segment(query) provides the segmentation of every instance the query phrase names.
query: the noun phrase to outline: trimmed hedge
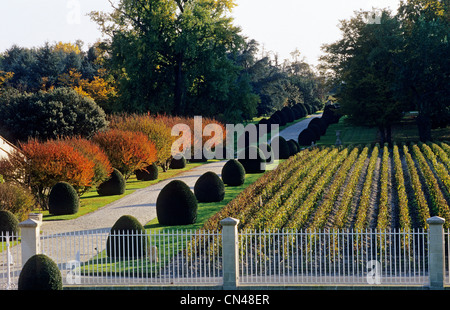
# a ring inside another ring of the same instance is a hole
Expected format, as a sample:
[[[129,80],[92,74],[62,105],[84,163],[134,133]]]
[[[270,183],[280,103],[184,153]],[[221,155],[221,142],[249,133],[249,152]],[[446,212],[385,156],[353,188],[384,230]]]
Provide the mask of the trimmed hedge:
[[[18,281],[18,290],[62,290],[63,288],[61,273],[56,263],[46,255],[42,254],[38,254],[29,258],[21,270]]]
[[[219,202],[223,200],[225,195],[225,188],[224,183],[220,177],[214,172],[208,171],[198,178],[195,184],[194,189],[194,193],[198,201],[199,202],[203,202],[207,203],[212,202]]]
[[[300,148],[297,142],[296,141],[291,139],[292,140],[287,141],[287,143],[289,147],[290,151],[290,155],[292,156],[296,154],[300,151]]]
[[[48,208],[49,206],[49,213],[53,215],[67,215],[76,214],[79,209],[80,203],[78,195],[76,191],[70,183],[64,182],[59,182],[53,186],[49,195]]]
[[[181,169],[185,168],[187,163],[185,158],[182,154],[181,157],[177,159],[176,158],[172,158],[170,165],[170,169]]]
[[[298,140],[298,144],[301,146],[312,146],[310,145],[314,142],[316,142],[316,136],[314,132],[309,128],[305,128],[299,135]]]
[[[113,167],[113,171],[111,174],[109,179],[98,186],[97,191],[100,196],[102,196],[121,195],[125,193],[126,186],[126,182],[124,177],[121,172],[114,168]]]
[[[252,174],[261,173],[265,171],[266,167],[266,159],[262,151],[258,147],[254,146],[249,146],[239,153],[238,157],[238,161],[242,164],[247,174]]]
[[[196,197],[187,184],[179,180],[173,180],[164,187],[160,192],[157,198],[156,207],[157,217],[160,224],[169,226],[194,224],[196,222],[197,216],[198,203]]]
[[[279,136],[278,136],[274,138],[273,137],[271,144],[275,159],[288,159],[290,156],[290,151],[289,146],[287,142],[283,137]],[[274,141],[278,141],[278,149],[277,151],[275,147],[273,147],[274,143]]]
[[[139,222],[136,218],[130,215],[124,215],[117,220],[113,226],[107,240],[106,247],[107,256],[113,258],[141,258],[145,256],[148,248],[148,241],[144,227]]]
[[[7,231],[11,237],[11,235],[15,235],[18,233],[19,229],[19,222],[15,215],[9,211],[5,210],[0,210],[0,233],[5,234]],[[0,241],[3,241],[1,237]]]
[[[231,159],[227,161],[227,163],[223,166],[221,174],[224,184],[225,184],[229,186],[239,186],[245,183],[245,175],[246,174],[245,169],[241,163],[237,160],[233,159]]]
[[[158,167],[154,162],[153,164],[148,166],[144,169],[139,170],[135,171],[135,173],[137,180],[144,181],[148,181],[157,180],[159,175],[159,172]]]

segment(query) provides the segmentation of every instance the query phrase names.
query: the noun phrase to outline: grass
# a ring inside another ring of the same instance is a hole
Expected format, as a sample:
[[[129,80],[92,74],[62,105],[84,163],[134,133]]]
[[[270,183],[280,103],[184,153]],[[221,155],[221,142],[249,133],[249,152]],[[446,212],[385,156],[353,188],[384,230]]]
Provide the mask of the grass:
[[[336,135],[337,131],[340,131],[340,138],[343,145],[365,144],[377,142],[377,128],[357,126],[352,125],[347,122],[346,117],[342,117],[339,123],[330,125],[327,130],[326,134],[317,142],[317,145],[335,145],[337,137]]]

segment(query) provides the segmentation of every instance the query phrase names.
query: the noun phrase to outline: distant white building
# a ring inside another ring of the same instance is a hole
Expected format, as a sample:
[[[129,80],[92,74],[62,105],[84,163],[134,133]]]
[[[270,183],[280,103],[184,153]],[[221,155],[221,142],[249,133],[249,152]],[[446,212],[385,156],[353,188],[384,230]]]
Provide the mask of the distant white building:
[[[7,140],[0,136],[0,159],[7,157],[11,154],[13,153],[13,151],[17,149],[13,144],[7,141]]]

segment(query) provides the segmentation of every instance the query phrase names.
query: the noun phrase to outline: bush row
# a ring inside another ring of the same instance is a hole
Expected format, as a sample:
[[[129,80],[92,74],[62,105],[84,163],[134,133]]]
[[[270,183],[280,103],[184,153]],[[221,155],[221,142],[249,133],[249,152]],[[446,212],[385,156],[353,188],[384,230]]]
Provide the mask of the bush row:
[[[125,181],[134,173],[139,180],[153,180],[158,178],[158,167],[168,170],[172,159],[171,152],[172,143],[176,137],[172,137],[171,128],[176,124],[187,124],[193,133],[194,127],[193,119],[163,116],[136,115],[109,116],[109,126],[105,129],[92,134],[89,138],[80,136],[68,136],[44,140],[32,139],[18,144],[18,151],[7,158],[0,160],[0,174],[7,184],[16,184],[19,189],[26,192],[31,191],[35,202],[43,210],[49,210],[49,196],[52,189],[57,183],[64,182],[70,184],[75,190],[79,196],[92,188],[97,188],[99,195],[111,195],[111,193],[123,193]],[[213,123],[213,119],[202,119],[203,126]],[[24,203],[22,208],[28,208],[29,202],[26,207]],[[15,212],[23,212],[18,210],[11,208]],[[193,139],[188,143],[194,143]]]

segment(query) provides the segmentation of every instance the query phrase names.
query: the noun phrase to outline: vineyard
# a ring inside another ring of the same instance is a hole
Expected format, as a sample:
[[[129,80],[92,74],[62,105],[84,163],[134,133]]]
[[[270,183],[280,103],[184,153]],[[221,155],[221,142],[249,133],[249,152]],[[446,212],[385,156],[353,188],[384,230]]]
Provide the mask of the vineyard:
[[[227,217],[233,217],[240,220],[240,228],[264,230],[289,229],[304,229],[321,230],[341,229],[362,230],[369,229],[388,230],[395,229],[408,230],[427,227],[426,220],[432,216],[439,216],[446,219],[447,228],[450,221],[449,203],[450,199],[450,145],[446,143],[397,144],[392,147],[376,145],[341,147],[317,147],[306,149],[284,161],[277,169],[267,173],[239,195],[204,225],[205,229],[220,229],[219,221]]]

